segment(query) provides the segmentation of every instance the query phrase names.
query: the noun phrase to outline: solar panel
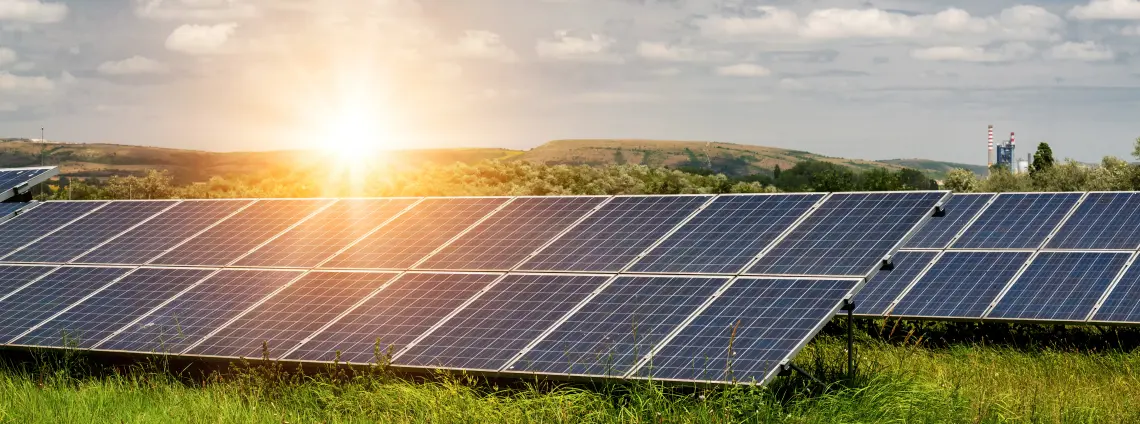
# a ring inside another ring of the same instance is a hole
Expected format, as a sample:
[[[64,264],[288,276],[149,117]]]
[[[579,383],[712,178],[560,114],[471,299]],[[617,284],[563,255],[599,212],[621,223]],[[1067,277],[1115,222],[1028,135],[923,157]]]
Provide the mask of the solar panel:
[[[952,247],[958,249],[997,249],[1038,248],[1078,201],[1083,193],[1003,193],[998,195],[982,215],[953,243]]]
[[[26,202],[5,202],[0,204],[0,223],[4,220],[13,216],[17,212],[32,205],[32,203]]]
[[[1053,249],[1109,249],[1132,250],[1140,248],[1140,193],[1132,192],[1115,192],[1113,193],[1089,193],[1066,222],[1060,228],[1054,237],[1049,240],[1046,247]]]
[[[175,201],[119,201],[110,203],[51,234],[3,258],[6,262],[24,262],[65,263],[152,216],[175,204]]]
[[[395,354],[452,312],[479,291],[500,277],[499,274],[419,273],[406,273],[331,326],[318,334],[285,357],[289,359],[316,361],[333,361],[339,350],[341,362],[366,364],[378,361],[387,353]]]
[[[421,264],[417,269],[466,270],[509,270],[604,201],[605,197],[527,197],[516,199],[500,211],[478,225]]]
[[[577,375],[608,376],[622,376],[723,285],[729,278],[698,277],[623,276],[617,279],[511,366],[510,370],[517,371]]]
[[[510,199],[504,198],[428,198],[413,208],[366,237],[322,266],[326,268],[353,268],[404,269],[410,267]]]
[[[254,204],[179,246],[173,248],[150,263],[163,265],[214,266],[225,266],[329,203],[329,200],[260,200]]]
[[[0,255],[5,255],[12,251],[29,243],[108,203],[106,202],[88,202],[47,202],[0,224],[0,234],[4,234],[0,239]]]
[[[835,193],[749,269],[748,274],[792,275],[866,276],[877,264],[877,260],[891,253],[912,229],[933,212],[933,208],[945,197],[946,192],[892,192],[888,193]]]
[[[0,301],[0,343],[8,342],[30,329],[35,325],[62,311],[69,306],[103,287],[131,270],[128,268],[63,267],[52,273],[45,276],[26,288]]]
[[[878,271],[854,297],[854,315],[884,315],[891,305],[918,276],[927,265],[937,256],[937,252],[899,251],[892,257],[893,269]]]
[[[20,345],[49,346],[64,347],[65,339],[79,348],[89,348],[140,316],[215,271],[212,269],[140,268],[88,299],[77,304],[66,312],[54,318],[13,342]]]
[[[46,181],[53,176],[58,174],[58,167],[31,167],[29,168],[14,168],[0,169],[0,202],[19,194],[25,193],[36,185]]]
[[[179,353],[274,291],[301,275],[300,271],[243,270],[225,269],[205,280],[187,292],[95,347],[99,349],[141,352]]]
[[[181,242],[252,202],[248,200],[185,200],[159,215],[76,259],[74,263],[119,264],[143,264]]]
[[[954,194],[947,202],[944,208],[944,216],[931,218],[904,246],[904,248],[925,249],[941,249],[946,247],[952,240],[978,213],[995,195],[991,193],[983,193],[981,194]]]
[[[518,269],[530,271],[549,271],[614,272],[619,271],[709,200],[711,196],[634,196],[616,197],[593,214],[522,264]]]
[[[497,370],[595,289],[610,278],[609,276],[511,274],[505,278],[429,335],[395,359],[394,364],[455,369]]]
[[[255,307],[196,346],[189,349],[188,354],[234,357],[263,357],[263,342],[272,358],[276,358],[290,350],[305,339],[398,274],[327,272],[314,272],[308,274]]]
[[[345,199],[341,200],[235,263],[236,266],[264,267],[297,267],[310,268],[316,266],[356,240],[417,201],[417,199],[404,198],[400,199]]]
[[[947,251],[943,254],[928,271],[899,302],[889,315],[896,316],[943,318],[980,318],[1003,289],[1012,279],[1030,257],[1031,252],[1002,252],[998,251],[978,252]]]
[[[824,194],[799,194],[783,195],[762,194],[758,195],[722,195],[647,254],[629,269],[633,272],[660,273],[737,273],[765,248],[822,198]]]
[[[0,301],[6,297],[54,268],[50,266],[33,266],[11,265],[0,265]]]
[[[1012,285],[986,318],[1042,320],[1084,321],[1103,294],[1128,261],[1132,253],[1042,252],[1037,255],[1023,273]]]
[[[1132,263],[1117,284],[1111,290],[1104,299],[1102,303],[1093,315],[1090,321],[1096,323],[1140,323],[1140,266]]]
[[[750,382],[765,383],[777,374],[782,363],[791,359],[841,307],[843,301],[859,283],[855,280],[765,279],[743,277],[738,279],[662,348],[641,368],[634,370],[634,375],[649,376],[657,380],[723,382]]]

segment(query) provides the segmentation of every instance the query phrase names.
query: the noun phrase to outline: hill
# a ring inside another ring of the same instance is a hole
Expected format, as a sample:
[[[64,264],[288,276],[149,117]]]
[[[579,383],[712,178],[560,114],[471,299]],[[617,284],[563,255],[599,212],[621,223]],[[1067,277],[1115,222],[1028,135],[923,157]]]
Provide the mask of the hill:
[[[616,140],[555,140],[526,151],[493,148],[432,149],[395,151],[385,155],[390,163],[408,166],[431,164],[472,163],[489,159],[530,161],[548,164],[576,164],[597,165],[629,163],[692,169],[704,169],[732,176],[768,173],[776,166],[787,169],[804,160],[815,160],[833,163],[859,170],[875,168],[900,169],[907,166],[924,172],[932,178],[941,179],[950,168],[963,167],[981,173],[985,167],[917,159],[877,161],[830,157],[809,152],[769,147],[716,142],[651,140]],[[140,174],[148,169],[168,169],[179,184],[208,180],[212,176],[276,174],[295,172],[326,166],[328,162],[321,154],[310,151],[233,152],[225,153],[103,143],[49,143],[45,146],[22,139],[0,139],[0,168],[40,165],[40,148],[44,148],[46,163],[60,166],[62,175],[81,178],[103,178],[111,175]]]

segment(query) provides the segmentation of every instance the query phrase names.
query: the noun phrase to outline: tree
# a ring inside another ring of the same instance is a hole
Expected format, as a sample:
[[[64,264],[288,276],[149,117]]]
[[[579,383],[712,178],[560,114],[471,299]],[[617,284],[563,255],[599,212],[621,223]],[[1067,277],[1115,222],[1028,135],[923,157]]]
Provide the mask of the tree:
[[[1053,167],[1055,160],[1050,147],[1046,142],[1041,142],[1033,156],[1033,160],[1029,167],[1030,174],[1035,174]]]
[[[1140,137],[1137,137],[1135,141],[1134,142],[1134,149],[1132,154],[1134,158],[1140,159]]]
[[[989,176],[980,185],[980,191],[985,192],[1003,192],[1030,191],[1031,187],[1027,178],[1023,176],[1025,174],[1013,174],[1007,167],[1001,166],[994,169]]]
[[[623,165],[627,163],[627,161],[624,156],[622,149],[621,150],[620,148],[615,151],[613,161],[614,159],[615,164],[619,165]]]
[[[773,173],[773,180],[779,180],[782,172],[781,168],[778,164],[774,166]],[[1140,142],[1140,139],[1138,139],[1138,142]]]
[[[965,193],[977,191],[980,187],[980,183],[976,174],[968,169],[956,168],[949,172],[944,182],[944,186],[948,189],[958,193]]]
[[[903,185],[900,181],[899,174],[897,174],[882,168],[874,168],[865,172],[861,175],[862,185],[862,189],[870,191],[894,191],[903,189]]]

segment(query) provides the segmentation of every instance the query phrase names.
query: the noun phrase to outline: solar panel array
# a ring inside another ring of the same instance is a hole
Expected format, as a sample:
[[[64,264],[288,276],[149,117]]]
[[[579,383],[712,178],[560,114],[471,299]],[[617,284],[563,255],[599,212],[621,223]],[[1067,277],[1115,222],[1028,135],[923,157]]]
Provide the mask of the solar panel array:
[[[656,378],[679,381],[766,383],[845,303],[871,273],[950,195],[945,192],[886,193],[336,199],[201,200],[45,202],[0,225],[0,344],[22,347],[72,347],[96,350],[231,358],[268,356],[289,361],[368,363],[384,360],[403,368],[438,368],[508,374],[595,378]],[[726,331],[742,338],[729,352],[724,345]],[[698,356],[712,362],[685,361]]]
[[[0,169],[0,202],[7,200],[15,196],[26,193],[34,186],[41,183],[58,174],[58,168],[53,166],[45,166],[43,167],[15,168],[6,168]]]
[[[1016,193],[956,195],[946,204],[944,216],[932,218],[894,257],[894,269],[883,271],[874,276],[855,298],[855,313],[862,316],[884,316],[925,319],[1020,321],[1070,323],[1140,323],[1140,274],[1133,264],[1140,252],[1140,192],[1091,192],[1087,193]]]

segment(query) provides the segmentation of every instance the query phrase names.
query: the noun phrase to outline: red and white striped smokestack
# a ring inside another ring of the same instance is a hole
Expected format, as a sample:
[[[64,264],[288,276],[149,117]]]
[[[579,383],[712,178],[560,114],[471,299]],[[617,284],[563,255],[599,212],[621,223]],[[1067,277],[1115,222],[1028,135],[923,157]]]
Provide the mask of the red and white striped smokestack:
[[[987,158],[988,162],[988,166],[993,166],[993,152],[994,148],[993,139],[993,125],[988,125],[988,153]]]
[[[1014,132],[1011,132],[1010,137],[1010,143],[1011,147],[1014,146],[1015,146],[1015,136]]]

